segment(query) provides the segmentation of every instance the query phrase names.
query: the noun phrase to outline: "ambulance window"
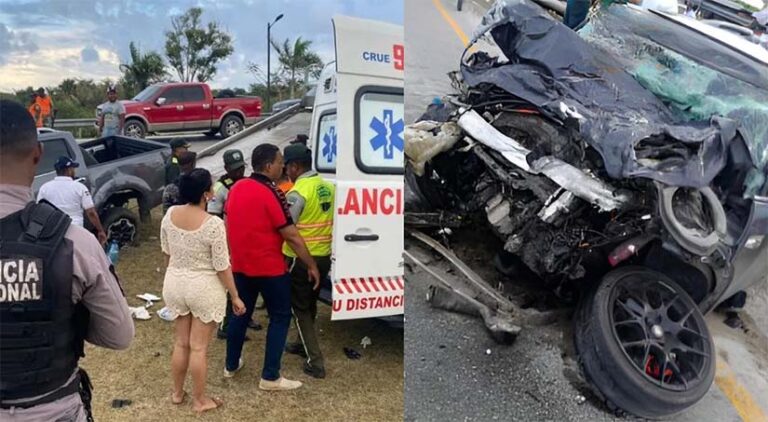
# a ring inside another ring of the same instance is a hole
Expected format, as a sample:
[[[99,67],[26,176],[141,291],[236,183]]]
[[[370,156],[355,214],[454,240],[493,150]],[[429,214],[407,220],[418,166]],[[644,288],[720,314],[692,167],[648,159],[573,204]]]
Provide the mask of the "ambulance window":
[[[329,110],[320,115],[318,123],[318,132],[316,135],[316,143],[315,147],[317,152],[316,157],[316,168],[319,172],[328,173],[335,173],[336,169],[337,151],[337,135],[336,114],[336,110]]]
[[[383,174],[403,174],[404,166],[404,114],[403,93],[402,89],[374,87],[362,87],[356,97],[356,141],[355,145],[356,161],[358,168],[366,173]]]

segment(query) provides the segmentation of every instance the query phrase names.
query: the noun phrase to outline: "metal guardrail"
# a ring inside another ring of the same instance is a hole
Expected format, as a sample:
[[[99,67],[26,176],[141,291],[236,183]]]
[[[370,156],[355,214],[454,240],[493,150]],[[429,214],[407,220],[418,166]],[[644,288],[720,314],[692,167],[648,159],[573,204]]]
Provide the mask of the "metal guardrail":
[[[94,126],[96,122],[96,118],[78,118],[74,119],[56,119],[54,122],[53,128],[64,128],[81,127],[85,127]]]
[[[260,120],[253,125],[204,149],[197,154],[197,159],[212,155],[224,148],[260,130],[274,126],[294,115],[303,109],[299,103],[289,107]]]

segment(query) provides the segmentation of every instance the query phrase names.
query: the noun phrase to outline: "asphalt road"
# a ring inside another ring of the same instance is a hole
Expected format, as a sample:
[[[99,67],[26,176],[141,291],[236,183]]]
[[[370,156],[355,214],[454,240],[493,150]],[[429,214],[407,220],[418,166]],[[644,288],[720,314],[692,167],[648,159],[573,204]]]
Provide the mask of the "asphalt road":
[[[223,139],[220,135],[209,136],[204,134],[192,133],[194,134],[184,134],[164,135],[148,137],[149,139],[160,142],[168,143],[175,138],[180,137],[187,139],[191,146],[190,151],[199,152],[208,147],[215,144]]]
[[[284,122],[268,130],[261,130],[242,139],[212,156],[198,160],[198,166],[206,168],[217,176],[223,173],[223,153],[226,149],[239,148],[249,157],[252,150],[255,146],[263,142],[271,142],[283,149],[297,134],[309,134],[311,119],[311,112],[301,112]],[[185,138],[190,145],[190,151],[199,152],[225,139],[219,134],[210,136],[200,132],[183,132],[181,133],[163,133],[147,137],[147,139],[163,143],[169,143],[176,138]],[[78,143],[89,141],[93,139],[77,139]],[[246,159],[249,173],[250,171],[250,160]]]
[[[179,132],[177,133],[161,133],[149,136],[145,139],[147,139],[163,143],[170,143],[170,141],[176,138],[184,138],[191,144],[190,151],[198,152],[224,139],[221,134],[207,135],[201,132]],[[93,138],[81,138],[76,141],[80,143],[93,140]]]
[[[250,162],[251,151],[259,144],[268,142],[272,143],[282,149],[298,134],[308,134],[310,129],[311,119],[311,112],[300,112],[271,129],[267,130],[260,130],[226,147],[210,156],[202,158],[197,162],[198,167],[202,167],[207,169],[216,177],[223,174],[223,155],[226,150],[231,149],[240,149],[244,154],[246,158],[246,174],[251,173]],[[201,150],[196,141],[190,141],[193,150],[197,151]],[[205,144],[206,141],[200,141],[200,145]]]
[[[544,327],[526,327],[513,345],[499,346],[487,335],[480,319],[430,308],[425,299],[428,286],[436,281],[417,267],[406,271],[407,287],[405,346],[405,420],[412,421],[469,420],[554,421],[599,421],[615,419],[593,394],[582,378],[574,361],[571,324],[568,318]],[[761,420],[768,411],[768,290],[764,285],[753,292],[744,316],[747,331],[731,329],[722,323],[723,316],[714,312],[707,317],[718,353],[718,368],[716,382],[701,402],[670,420],[679,421],[718,421]],[[470,36],[490,2],[483,0],[465,1],[463,12],[456,12],[455,1],[433,0],[408,0],[405,11],[405,37],[409,60],[406,76],[406,119],[410,122],[417,118],[433,98],[452,92],[446,73],[457,69],[464,44],[460,33]],[[455,246],[464,242],[463,248],[477,249],[466,257],[466,262],[494,285],[501,280],[514,284],[514,280],[502,280],[492,267],[488,242],[456,234],[450,238]],[[454,276],[448,265],[420,249],[406,246],[429,263],[431,269],[446,277]]]
[[[478,318],[431,308],[425,300],[428,286],[437,282],[419,267],[413,266],[406,273],[406,293],[405,368],[405,420],[410,421],[431,421],[454,420],[477,421],[495,420],[516,421],[620,421],[599,400],[584,381],[576,363],[572,340],[571,309],[566,308],[565,318],[543,327],[525,327],[513,345],[499,345],[488,336],[482,321]],[[707,317],[718,351],[718,358],[729,365],[738,383],[745,387],[753,399],[765,407],[768,390],[765,349],[765,337],[754,337],[754,324],[747,320],[751,334],[729,328],[722,323],[723,316],[714,312]],[[742,420],[737,409],[716,383],[700,403],[669,420],[684,422],[715,421],[734,422]],[[478,246],[478,253],[461,258],[493,285],[502,279],[490,265],[491,255]],[[456,277],[449,264],[409,242],[407,249],[444,278]],[[453,243],[461,242],[461,235],[452,236]]]

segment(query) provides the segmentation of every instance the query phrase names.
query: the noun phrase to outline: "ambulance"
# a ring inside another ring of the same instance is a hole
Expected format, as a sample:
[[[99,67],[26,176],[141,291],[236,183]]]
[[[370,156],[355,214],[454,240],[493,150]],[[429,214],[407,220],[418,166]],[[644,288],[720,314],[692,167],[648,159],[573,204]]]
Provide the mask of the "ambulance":
[[[313,152],[313,168],[336,186],[331,275],[321,290],[321,299],[332,307],[332,320],[368,318],[382,318],[394,326],[402,326],[404,307],[404,214],[404,39],[403,26],[357,18],[334,16],[333,21],[336,60],[324,69],[317,85],[308,144]]]

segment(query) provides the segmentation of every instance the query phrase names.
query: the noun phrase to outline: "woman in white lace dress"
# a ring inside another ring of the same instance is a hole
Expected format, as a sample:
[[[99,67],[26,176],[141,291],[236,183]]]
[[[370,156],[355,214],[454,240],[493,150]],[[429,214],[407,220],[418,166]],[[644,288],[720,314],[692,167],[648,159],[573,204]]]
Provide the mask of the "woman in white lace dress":
[[[183,387],[188,369],[191,374],[193,383],[192,394],[192,408],[198,412],[215,409],[224,403],[219,399],[205,396],[205,385],[207,373],[207,350],[214,331],[225,315],[227,290],[232,298],[233,312],[238,315],[244,313],[245,307],[236,290],[230,265],[225,227],[222,220],[206,213],[206,203],[213,196],[211,175],[207,170],[197,169],[179,179],[179,195],[184,205],[172,206],[165,215],[161,224],[161,245],[167,259],[167,267],[163,288],[163,295],[166,305],[178,316],[175,320],[175,340],[171,363],[173,383],[172,404],[183,403],[186,395]]]

